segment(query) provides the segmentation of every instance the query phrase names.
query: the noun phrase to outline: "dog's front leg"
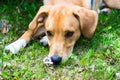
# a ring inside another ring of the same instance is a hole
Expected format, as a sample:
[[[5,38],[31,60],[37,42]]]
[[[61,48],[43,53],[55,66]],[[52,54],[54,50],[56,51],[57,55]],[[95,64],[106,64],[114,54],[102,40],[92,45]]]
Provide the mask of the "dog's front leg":
[[[13,54],[17,53],[20,49],[25,47],[30,40],[33,33],[33,30],[29,30],[25,32],[19,39],[12,43],[6,46],[5,47],[5,53],[12,52]]]
[[[24,48],[31,39],[32,36],[37,36],[35,35],[34,35],[37,30],[35,29],[40,29],[37,27],[41,27],[40,28],[44,26],[44,20],[47,16],[48,12],[50,8],[50,6],[42,6],[39,10],[34,18],[29,25],[29,30],[24,33],[21,37],[21,38],[14,42],[6,46],[5,49],[6,52],[9,51],[13,53],[17,53],[21,48]]]

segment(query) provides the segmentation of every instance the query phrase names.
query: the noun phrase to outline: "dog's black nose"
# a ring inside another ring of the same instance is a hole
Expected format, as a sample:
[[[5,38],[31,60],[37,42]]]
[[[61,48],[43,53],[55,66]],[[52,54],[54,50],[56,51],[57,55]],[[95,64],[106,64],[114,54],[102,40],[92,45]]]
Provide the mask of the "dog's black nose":
[[[57,65],[60,64],[61,60],[62,62],[62,57],[56,56],[52,56],[51,59],[53,63],[53,65]]]

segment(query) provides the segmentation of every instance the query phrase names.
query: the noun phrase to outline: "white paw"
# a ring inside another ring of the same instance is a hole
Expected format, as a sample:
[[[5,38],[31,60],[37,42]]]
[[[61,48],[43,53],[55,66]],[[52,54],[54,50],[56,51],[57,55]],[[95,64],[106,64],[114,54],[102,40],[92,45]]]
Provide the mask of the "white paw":
[[[40,44],[44,46],[47,46],[48,44],[48,40],[47,36],[45,36],[40,40]]]
[[[23,39],[18,39],[18,40],[6,46],[5,47],[5,52],[12,52],[13,54],[17,53],[20,49],[25,47],[27,43],[27,41]]]
[[[100,13],[105,13],[109,14],[111,11],[111,9],[107,8],[103,8],[105,9],[100,10]]]

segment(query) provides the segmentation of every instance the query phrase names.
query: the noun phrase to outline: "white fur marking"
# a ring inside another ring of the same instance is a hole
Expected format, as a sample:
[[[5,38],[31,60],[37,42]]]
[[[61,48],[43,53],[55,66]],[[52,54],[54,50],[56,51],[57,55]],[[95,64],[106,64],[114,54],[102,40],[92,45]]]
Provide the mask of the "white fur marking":
[[[20,49],[25,47],[27,43],[27,41],[23,39],[18,39],[18,40],[6,46],[5,45],[5,50],[11,50],[9,51],[13,53],[13,54],[17,53]]]
[[[45,47],[48,43],[48,39],[47,36],[44,36],[40,41],[41,44],[42,42]]]
[[[104,12],[109,13],[112,11],[108,8],[103,8],[105,9],[100,10],[100,12]]]

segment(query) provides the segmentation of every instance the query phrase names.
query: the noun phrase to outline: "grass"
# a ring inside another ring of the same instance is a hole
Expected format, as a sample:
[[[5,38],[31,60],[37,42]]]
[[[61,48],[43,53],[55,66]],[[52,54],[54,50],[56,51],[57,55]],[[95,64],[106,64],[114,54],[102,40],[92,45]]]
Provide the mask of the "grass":
[[[119,80],[120,78],[116,76],[116,73],[120,73],[120,67],[119,69],[120,63],[120,11],[116,10],[114,10],[109,14],[108,15],[104,14],[100,14],[99,17],[99,22],[94,36],[90,39],[86,39],[82,37],[78,40],[73,52],[73,53],[67,62],[61,64],[57,67],[55,67],[43,64],[43,59],[48,53],[48,47],[44,47],[38,44],[37,40],[35,40],[31,41],[26,48],[20,50],[17,55],[12,55],[12,53],[11,53],[6,56],[2,56],[3,50],[5,45],[10,43],[18,39],[24,32],[24,31],[28,29],[28,25],[35,15],[39,8],[42,4],[39,0],[39,4],[36,0],[32,3],[25,2],[19,1],[18,0],[14,1],[7,0],[5,1],[0,2],[0,20],[4,19],[8,20],[11,25],[10,31],[8,35],[4,35],[0,34],[0,38],[2,38],[2,42],[0,44],[0,79],[7,80],[48,80],[46,79],[53,80]],[[20,13],[19,11],[20,8]]]

